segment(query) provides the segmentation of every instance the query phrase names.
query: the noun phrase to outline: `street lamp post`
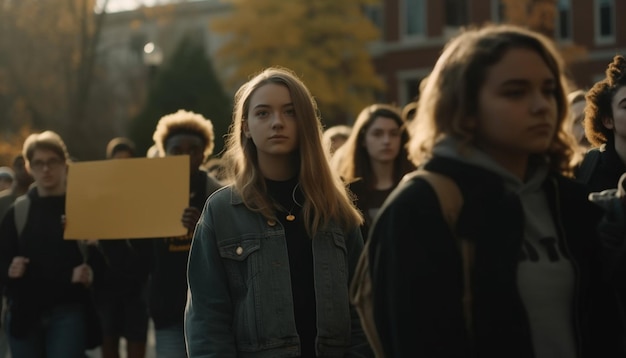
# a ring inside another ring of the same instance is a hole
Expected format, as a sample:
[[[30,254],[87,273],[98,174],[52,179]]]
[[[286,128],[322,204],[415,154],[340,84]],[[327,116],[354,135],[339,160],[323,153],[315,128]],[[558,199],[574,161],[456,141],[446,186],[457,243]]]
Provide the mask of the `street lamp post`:
[[[159,66],[163,63],[163,53],[161,49],[156,45],[152,41],[144,45],[143,52],[143,63],[148,67],[149,75],[149,80],[151,84],[153,81]]]

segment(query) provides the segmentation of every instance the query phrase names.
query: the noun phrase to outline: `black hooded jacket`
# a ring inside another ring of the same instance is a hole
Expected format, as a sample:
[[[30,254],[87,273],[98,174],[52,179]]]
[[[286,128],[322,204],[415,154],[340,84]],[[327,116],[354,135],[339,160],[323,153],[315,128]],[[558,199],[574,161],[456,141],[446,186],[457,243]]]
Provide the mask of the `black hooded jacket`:
[[[438,206],[436,194],[424,179],[418,178],[401,183],[390,196],[381,211],[370,234],[370,259],[374,298],[374,317],[387,357],[534,357],[528,318],[517,287],[517,268],[522,250],[524,223],[522,207],[518,196],[506,190],[501,177],[487,170],[449,158],[436,157],[425,165],[425,169],[446,175],[454,180],[462,192],[464,204],[457,222],[457,236],[473,241],[475,249],[471,291],[473,296],[471,333],[466,330],[462,307],[463,283],[462,260],[454,237]],[[602,250],[595,228],[603,212],[587,200],[587,191],[583,186],[559,175],[549,174],[544,184],[558,233],[558,243],[568,255],[573,264],[575,276],[574,300],[572,312],[578,357],[623,357],[624,353],[620,343],[623,326],[618,314],[618,303],[612,290],[602,277]]]

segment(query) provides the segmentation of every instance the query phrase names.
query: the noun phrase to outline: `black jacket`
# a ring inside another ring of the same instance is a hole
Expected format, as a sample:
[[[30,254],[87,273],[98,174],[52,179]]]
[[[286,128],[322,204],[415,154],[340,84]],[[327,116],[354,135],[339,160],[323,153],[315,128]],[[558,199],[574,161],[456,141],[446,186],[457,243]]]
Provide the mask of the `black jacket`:
[[[588,180],[587,184],[589,192],[599,192],[608,189],[616,188],[621,175],[626,171],[626,166],[617,153],[615,149],[615,145],[613,139],[598,149],[591,149],[594,150],[599,150],[599,155]],[[578,169],[577,177],[578,177],[581,169]],[[588,151],[586,156],[590,155]]]
[[[71,282],[73,269],[83,263],[86,257],[91,266],[91,257],[96,251],[88,247],[82,252],[78,242],[73,240],[64,240],[65,195],[60,196],[40,197],[36,188],[31,188],[27,194],[30,200],[30,204],[26,223],[23,232],[19,234],[15,224],[15,209],[11,207],[0,224],[0,282],[6,283],[6,291],[14,324],[11,328],[12,334],[17,336],[36,322],[44,311],[61,305],[78,303],[87,304],[90,299],[89,292],[83,285]],[[24,256],[30,259],[23,277],[14,279],[8,277],[8,269],[14,256]]]
[[[458,185],[463,195],[464,204],[457,223],[457,235],[475,242],[472,294],[473,338],[466,332],[461,301],[463,292],[462,261],[453,236],[439,209],[435,192],[424,180],[419,178],[403,183],[390,195],[371,232],[370,262],[374,293],[374,316],[387,357],[534,357],[528,319],[517,288],[517,267],[521,253],[524,227],[522,207],[517,196],[505,190],[502,179],[489,171],[454,160],[435,157],[424,168],[450,176]],[[601,249],[596,234],[596,225],[603,212],[587,200],[587,192],[583,186],[558,175],[550,175],[544,184],[559,235],[559,243],[570,256],[575,272],[575,295],[572,313],[579,357],[623,357],[619,338],[623,328],[617,313],[619,309],[611,288],[601,280]]]
[[[187,261],[194,230],[189,230],[187,235],[179,237],[161,238],[151,240],[153,245],[153,261],[149,289],[149,310],[156,329],[160,329],[170,326],[183,323],[185,306],[187,299]],[[191,176],[190,195],[189,206],[195,207],[201,211],[208,197],[222,185],[204,171],[200,171]]]

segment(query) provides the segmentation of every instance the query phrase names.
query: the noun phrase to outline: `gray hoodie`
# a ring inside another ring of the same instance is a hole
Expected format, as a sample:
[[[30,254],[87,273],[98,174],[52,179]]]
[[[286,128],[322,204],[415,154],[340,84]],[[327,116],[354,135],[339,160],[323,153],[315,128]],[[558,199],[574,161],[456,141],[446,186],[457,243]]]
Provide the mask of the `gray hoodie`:
[[[505,187],[518,196],[523,208],[524,216],[524,239],[520,254],[517,277],[517,286],[528,316],[536,358],[576,357],[572,310],[574,291],[574,270],[571,262],[563,250],[563,246],[558,244],[557,230],[542,186],[548,174],[548,166],[545,161],[530,166],[525,182],[491,159],[487,154],[474,147],[459,154],[457,142],[451,138],[446,138],[437,144],[433,150],[434,155],[458,160],[487,170],[499,175],[504,181]]]

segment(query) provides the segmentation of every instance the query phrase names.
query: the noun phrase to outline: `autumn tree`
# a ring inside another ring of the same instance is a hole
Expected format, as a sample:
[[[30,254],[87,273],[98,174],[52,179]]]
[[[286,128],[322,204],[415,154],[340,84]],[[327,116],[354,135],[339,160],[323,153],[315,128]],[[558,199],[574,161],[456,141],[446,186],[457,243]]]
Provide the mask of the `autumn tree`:
[[[23,101],[35,126],[53,129],[62,133],[70,143],[83,137],[90,93],[95,77],[96,51],[106,13],[102,11],[96,11],[96,0],[0,0],[0,69],[10,91],[9,96],[16,101]],[[23,118],[14,118],[12,122],[21,122]],[[101,5],[106,7],[108,0],[103,0]]]
[[[0,128],[5,136],[9,134],[18,135],[21,127],[29,125],[35,128],[55,130],[61,134],[67,143],[72,155],[80,159],[94,159],[102,157],[106,143],[120,129],[111,119],[120,117],[120,107],[114,89],[124,85],[112,78],[141,72],[141,59],[133,68],[115,69],[112,77],[108,55],[125,46],[124,39],[117,39],[115,47],[103,42],[109,0],[0,0]],[[142,7],[138,10],[146,20],[154,16],[165,17],[173,12],[173,4],[154,9]],[[173,3],[185,0],[162,0],[157,3]],[[134,5],[140,6],[145,0],[134,0]]]
[[[3,132],[0,138],[0,166],[11,166],[15,157],[22,153],[23,144],[26,139],[33,131],[30,125],[24,125],[15,133]]]
[[[215,133],[215,154],[219,153],[224,146],[223,135],[226,134],[232,113],[230,96],[226,94],[213,68],[212,63],[206,55],[200,36],[192,34],[184,36],[168,61],[158,70],[145,105],[137,117],[132,120],[130,134],[140,151],[146,151],[153,143],[152,136],[157,123],[162,116],[182,109],[199,113],[212,121]]]
[[[326,125],[349,122],[360,110],[374,101],[376,93],[385,89],[382,80],[376,75],[367,46],[379,37],[378,29],[363,13],[363,8],[376,0],[289,0],[228,0],[233,10],[230,14],[213,22],[212,29],[224,35],[227,41],[217,52],[217,64],[226,75],[228,84],[234,88],[248,79],[254,74],[269,66],[283,66],[291,69],[301,77],[316,98]]]

